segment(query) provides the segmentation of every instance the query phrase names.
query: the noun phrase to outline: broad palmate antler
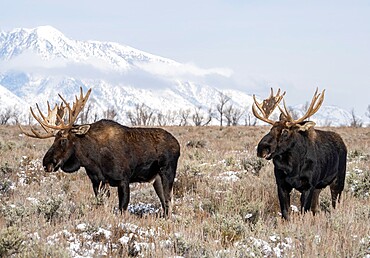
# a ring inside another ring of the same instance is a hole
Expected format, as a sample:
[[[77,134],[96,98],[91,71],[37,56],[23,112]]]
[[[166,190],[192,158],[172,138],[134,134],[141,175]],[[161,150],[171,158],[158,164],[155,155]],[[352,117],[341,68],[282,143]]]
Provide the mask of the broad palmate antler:
[[[312,99],[311,103],[306,112],[302,117],[295,120],[289,112],[284,99],[283,102],[284,109],[279,106],[279,104],[285,95],[285,91],[281,96],[279,88],[275,97],[273,94],[273,90],[271,87],[271,92],[270,96],[261,103],[258,103],[254,95],[253,94],[254,102],[252,106],[252,111],[255,117],[263,121],[273,125],[277,121],[270,120],[269,117],[276,108],[277,106],[281,112],[284,116],[286,121],[292,124],[297,124],[305,120],[313,115],[318,111],[322,104],[324,99],[325,90],[318,94],[318,90],[317,88]],[[262,115],[258,114],[258,109],[259,111]]]
[[[68,102],[59,94],[59,96],[63,101],[60,105],[56,104],[52,110],[48,101],[47,103],[48,109],[48,114],[44,116],[37,103],[36,106],[40,116],[36,115],[30,106],[30,111],[32,115],[45,131],[44,135],[40,133],[32,127],[30,129],[32,133],[27,132],[19,125],[22,132],[26,135],[30,137],[43,139],[47,138],[54,137],[56,133],[56,131],[70,129],[74,123],[77,119],[79,114],[84,107],[88,99],[91,92],[90,88],[84,97],[82,87],[80,87],[80,95],[78,99],[77,95],[75,101],[73,104],[72,109]],[[65,122],[66,116],[68,112],[68,117],[67,122]]]

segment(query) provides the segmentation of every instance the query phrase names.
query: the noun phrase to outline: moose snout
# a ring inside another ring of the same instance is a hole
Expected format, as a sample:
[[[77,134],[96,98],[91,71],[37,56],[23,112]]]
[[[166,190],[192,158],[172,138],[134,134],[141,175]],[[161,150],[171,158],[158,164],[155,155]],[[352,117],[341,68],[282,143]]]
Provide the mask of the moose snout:
[[[47,172],[54,172],[58,170],[60,166],[61,161],[57,162],[57,160],[53,159],[52,160],[49,156],[45,156],[43,160],[43,167],[46,173]]]
[[[46,164],[48,165],[44,165],[44,168],[45,172],[53,172],[54,168],[54,165],[52,164]]]
[[[52,162],[50,163],[44,164],[44,167],[43,165],[45,172],[54,172],[58,170],[60,166],[57,164]]]
[[[267,160],[271,159],[271,154],[272,156],[271,150],[271,146],[269,144],[261,143],[259,145],[258,143],[257,150],[257,156],[261,158],[267,159]]]

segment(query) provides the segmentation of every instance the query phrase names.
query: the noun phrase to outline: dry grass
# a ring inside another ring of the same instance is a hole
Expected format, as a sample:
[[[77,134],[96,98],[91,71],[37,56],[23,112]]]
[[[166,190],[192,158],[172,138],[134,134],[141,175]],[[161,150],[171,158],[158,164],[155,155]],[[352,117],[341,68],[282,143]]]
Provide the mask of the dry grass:
[[[147,184],[132,185],[131,212],[119,216],[115,209],[118,203],[116,192],[111,188],[111,198],[97,201],[94,197],[91,184],[83,169],[75,174],[56,173],[46,174],[42,168],[41,161],[52,140],[39,140],[21,137],[17,127],[0,127],[0,256],[41,257],[99,257],[103,256],[118,257],[132,256],[147,257],[315,257],[370,257],[370,175],[369,160],[370,128],[329,128],[342,134],[349,150],[347,180],[341,203],[335,211],[329,206],[329,190],[325,189],[321,195],[321,213],[314,217],[310,213],[302,215],[292,210],[292,220],[286,223],[280,219],[276,188],[272,171],[272,163],[255,158],[255,147],[261,137],[268,131],[268,127],[171,127],[167,128],[180,142],[182,149],[175,189],[174,209],[172,218],[167,220],[156,217],[160,204],[151,186]],[[292,204],[299,205],[297,192],[293,192]]]

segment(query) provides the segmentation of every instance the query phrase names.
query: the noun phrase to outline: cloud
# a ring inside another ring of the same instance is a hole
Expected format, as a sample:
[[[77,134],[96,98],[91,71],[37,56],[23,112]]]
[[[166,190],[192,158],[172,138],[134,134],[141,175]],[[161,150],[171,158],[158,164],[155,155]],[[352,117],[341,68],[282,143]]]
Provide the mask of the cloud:
[[[219,68],[203,69],[198,67],[194,64],[188,63],[184,64],[172,62],[166,63],[162,62],[150,63],[141,63],[138,62],[134,64],[140,68],[153,74],[159,75],[161,76],[177,78],[182,77],[188,78],[189,77],[199,77],[212,75],[217,75],[225,77],[230,77],[233,73],[232,69],[224,68]]]
[[[232,78],[233,70],[226,68],[216,68],[204,69],[200,68],[194,64],[189,63],[185,64],[174,62],[153,61],[149,62],[135,62],[126,68],[118,69],[113,66],[102,59],[96,58],[88,58],[80,62],[67,60],[62,57],[49,60],[42,59],[38,54],[28,51],[10,60],[0,62],[0,69],[3,71],[14,71],[28,73],[46,77],[70,77],[79,79],[96,80],[103,80],[111,84],[124,85],[147,89],[151,89],[168,88],[175,85],[177,81],[188,81],[202,84],[206,84],[218,88],[232,88],[234,83]]]
[[[26,51],[10,60],[0,62],[0,69],[3,71],[19,71],[27,73],[36,74],[44,76],[62,76],[81,77],[98,78],[105,75],[109,73],[110,71],[108,64],[103,61],[96,58],[91,58],[83,61],[83,63],[76,62],[72,62],[61,57],[53,59],[47,60],[43,59],[37,54],[30,51]]]

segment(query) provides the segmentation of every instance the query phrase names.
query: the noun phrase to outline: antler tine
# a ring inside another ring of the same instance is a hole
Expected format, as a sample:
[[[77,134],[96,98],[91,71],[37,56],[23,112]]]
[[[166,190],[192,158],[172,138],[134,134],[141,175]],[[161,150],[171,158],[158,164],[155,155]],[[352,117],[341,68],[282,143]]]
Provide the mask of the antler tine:
[[[294,123],[298,123],[302,122],[306,119],[313,115],[318,111],[321,106],[323,102],[325,93],[325,89],[320,93],[318,95],[318,89],[317,87],[313,97],[310,105],[304,116],[296,120],[293,120]]]
[[[283,99],[283,101],[284,111],[279,105],[278,107],[280,111],[285,117],[287,121],[293,121],[293,117],[290,114],[288,109],[286,105],[285,99]]]
[[[47,138],[54,137],[54,134],[52,133],[45,134],[43,135],[39,133],[32,127],[29,129],[31,130],[33,134],[31,134],[24,130],[22,126],[20,124],[18,125],[23,134],[24,134],[30,137],[35,138],[45,139]],[[44,126],[43,128],[45,129]]]
[[[253,95],[254,102],[252,106],[252,111],[255,117],[256,117],[261,120],[270,124],[274,124],[276,122],[274,121],[269,119],[269,117],[279,104],[283,98],[285,94],[285,91],[281,96],[280,93],[280,87],[278,90],[275,96],[274,97],[273,90],[271,87],[271,92],[269,97],[266,99],[261,102],[263,103],[258,103],[255,97],[255,95]],[[260,112],[263,116],[262,116],[258,113],[257,109],[257,107]]]
[[[78,99],[76,95],[76,99],[74,103],[73,104],[72,108],[71,108],[69,103],[59,94],[59,96],[63,101],[65,104],[69,114],[68,125],[71,127],[73,124],[77,119],[80,112],[81,112],[85,105],[88,99],[92,89],[90,88],[87,92],[85,96],[83,96],[83,91],[81,86],[80,88],[80,95]]]
[[[47,133],[43,135],[39,133],[32,127],[30,129],[32,133],[32,134],[23,129],[23,128],[19,123],[19,127],[22,132],[23,133],[28,136],[34,138],[38,138],[43,139],[53,137],[54,135],[53,131],[50,131],[46,126],[44,122],[45,120],[46,123],[47,119],[41,111],[37,103],[36,106],[39,112],[41,117],[37,116],[34,112],[32,108],[33,107],[30,107],[30,111],[32,115],[46,132]],[[48,109],[48,117],[49,117],[52,111],[48,102],[47,101]],[[44,121],[41,120],[41,119],[42,118]]]
[[[62,104],[59,106],[56,104],[54,108],[51,111],[50,106],[48,102],[48,115],[46,118],[43,114],[40,109],[37,103],[36,106],[43,120],[43,121],[34,113],[32,108],[30,108],[31,112],[33,116],[40,124],[47,133],[51,132],[46,128],[57,130],[67,129],[68,125],[65,124],[63,120],[64,112],[64,108]]]

